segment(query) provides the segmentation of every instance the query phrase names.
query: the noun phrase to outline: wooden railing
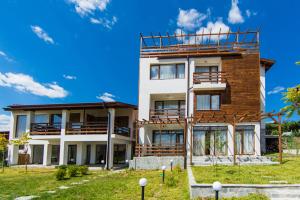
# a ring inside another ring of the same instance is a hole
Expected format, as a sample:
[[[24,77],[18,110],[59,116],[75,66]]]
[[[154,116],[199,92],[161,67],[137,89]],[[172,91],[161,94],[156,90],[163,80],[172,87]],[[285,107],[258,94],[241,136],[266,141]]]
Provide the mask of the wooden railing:
[[[60,135],[61,131],[61,123],[31,123],[31,129],[30,134],[33,135]]]
[[[107,122],[68,122],[67,125],[66,133],[67,135],[78,134],[106,134],[107,132]]]
[[[183,144],[176,144],[172,145],[136,145],[135,150],[136,157],[137,156],[183,156],[185,152]]]
[[[173,118],[184,118],[185,114],[185,109],[151,109],[150,112],[150,119],[156,119]]]
[[[115,124],[114,133],[115,134],[128,137],[130,136],[130,128],[126,127],[120,127],[116,125]]]
[[[193,75],[193,82],[194,84],[209,83],[226,83],[226,74],[223,72],[195,72]]]

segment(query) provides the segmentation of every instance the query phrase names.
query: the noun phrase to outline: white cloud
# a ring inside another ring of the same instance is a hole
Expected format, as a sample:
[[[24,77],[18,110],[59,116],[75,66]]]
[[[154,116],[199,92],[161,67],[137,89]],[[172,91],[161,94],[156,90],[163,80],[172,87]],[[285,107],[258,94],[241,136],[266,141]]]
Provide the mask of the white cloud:
[[[32,94],[39,96],[45,96],[51,98],[63,98],[67,96],[68,92],[63,88],[56,83],[57,82],[43,84],[35,81],[31,76],[24,74],[7,72],[9,73],[1,73],[0,71],[0,87],[7,87],[14,88],[19,91]]]
[[[252,15],[255,16],[257,15],[257,12],[250,11],[248,8],[246,11],[246,14],[248,18],[252,16]]]
[[[35,25],[31,25],[31,28],[34,33],[41,39],[45,41],[47,43],[54,44],[54,40],[39,26]]]
[[[78,78],[75,76],[69,75],[65,75],[65,74],[62,76],[66,79],[71,80],[76,80]]]
[[[10,125],[10,116],[8,115],[0,114],[0,131],[9,131]]]
[[[197,32],[197,34],[202,34],[202,33],[206,34],[211,33],[219,33],[221,29],[221,31],[222,33],[227,32],[230,30],[229,25],[228,27],[225,23],[224,25],[222,18],[218,18],[216,22],[209,21],[206,27],[201,27]],[[213,35],[209,38],[212,40],[224,39],[225,35],[221,35],[220,37],[217,35]],[[204,39],[202,40],[206,40],[208,36],[202,38]]]
[[[104,11],[109,3],[110,3],[110,0],[69,0],[69,2],[74,4],[75,5],[75,9],[77,13],[81,16],[84,16],[92,14],[93,15],[97,10],[102,11]]]
[[[267,93],[269,94],[267,95],[276,94],[286,89],[284,88],[286,87],[278,86],[276,87],[275,87]]]
[[[110,20],[106,18],[101,18],[97,19],[92,17],[91,19],[90,17],[90,22],[94,24],[99,24],[105,27],[106,28],[111,29],[114,24],[115,26],[115,24],[118,20],[116,16],[113,16],[111,20]]]
[[[190,30],[194,30],[194,29],[199,27],[202,25],[202,21],[206,19],[207,17],[207,15],[199,12],[195,9],[191,9],[187,10],[179,9],[179,14],[177,18],[177,26],[183,29]]]
[[[14,60],[12,59],[9,57],[8,57],[6,53],[2,51],[0,51],[0,57],[1,57],[10,62]]]
[[[113,102],[116,100],[113,98],[117,97],[114,95],[106,92],[101,95],[97,96],[96,97],[96,98],[105,102]]]
[[[231,8],[228,15],[228,22],[233,24],[242,23],[244,22],[244,19],[238,6],[238,0],[232,0]]]

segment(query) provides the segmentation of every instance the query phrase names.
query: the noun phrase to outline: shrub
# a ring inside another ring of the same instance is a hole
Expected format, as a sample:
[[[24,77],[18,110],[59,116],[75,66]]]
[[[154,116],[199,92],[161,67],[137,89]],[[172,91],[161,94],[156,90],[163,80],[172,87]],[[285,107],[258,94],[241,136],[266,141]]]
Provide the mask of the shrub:
[[[59,168],[56,172],[56,179],[59,180],[64,180],[66,175],[66,169]]]
[[[59,164],[58,169],[63,169],[67,170],[67,165],[60,165]]]
[[[68,169],[68,173],[70,177],[74,177],[78,174],[79,170],[79,167],[75,165],[70,165],[66,168]]]
[[[178,182],[178,177],[173,174],[172,172],[167,178],[166,183],[167,186],[169,187],[173,187],[177,186]]]
[[[83,175],[87,175],[89,170],[87,166],[81,166],[80,165],[79,170],[82,176]]]
[[[174,168],[173,170],[178,173],[182,171],[180,164],[177,164]]]

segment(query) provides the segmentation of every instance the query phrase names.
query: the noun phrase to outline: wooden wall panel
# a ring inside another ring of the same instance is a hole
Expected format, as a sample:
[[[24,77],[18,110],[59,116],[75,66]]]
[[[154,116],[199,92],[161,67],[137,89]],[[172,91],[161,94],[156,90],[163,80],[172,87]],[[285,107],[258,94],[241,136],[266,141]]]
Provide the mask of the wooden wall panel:
[[[220,112],[231,113],[236,112],[241,113],[245,113],[249,112],[254,113],[260,113],[260,70],[259,53],[254,53],[252,54],[244,54],[239,57],[222,58],[222,71],[228,74],[227,83],[227,87],[225,91],[220,92],[221,96],[221,105]],[[197,119],[202,113],[209,113],[209,111],[196,111],[196,94],[199,94],[200,92],[195,92],[194,105],[194,115]],[[253,117],[248,121],[259,121],[258,117]],[[203,93],[216,93],[212,91],[205,91],[207,92],[200,91]],[[224,122],[217,120],[216,118],[216,122]]]

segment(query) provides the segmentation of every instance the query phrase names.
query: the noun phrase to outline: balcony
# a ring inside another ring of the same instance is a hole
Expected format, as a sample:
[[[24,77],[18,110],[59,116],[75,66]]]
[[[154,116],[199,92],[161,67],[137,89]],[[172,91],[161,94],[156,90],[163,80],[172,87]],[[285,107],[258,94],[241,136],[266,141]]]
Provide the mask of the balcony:
[[[61,131],[61,123],[31,123],[31,129],[30,134],[33,135],[60,135]]]
[[[193,74],[193,89],[198,91],[201,90],[225,90],[226,88],[226,77],[227,79],[226,73],[222,72],[196,72],[194,73]]]
[[[184,148],[184,144],[177,144],[173,145],[136,145],[135,152],[136,156],[183,156],[185,152]]]
[[[150,112],[150,119],[179,119],[184,118],[185,114],[185,109],[151,109]]]

